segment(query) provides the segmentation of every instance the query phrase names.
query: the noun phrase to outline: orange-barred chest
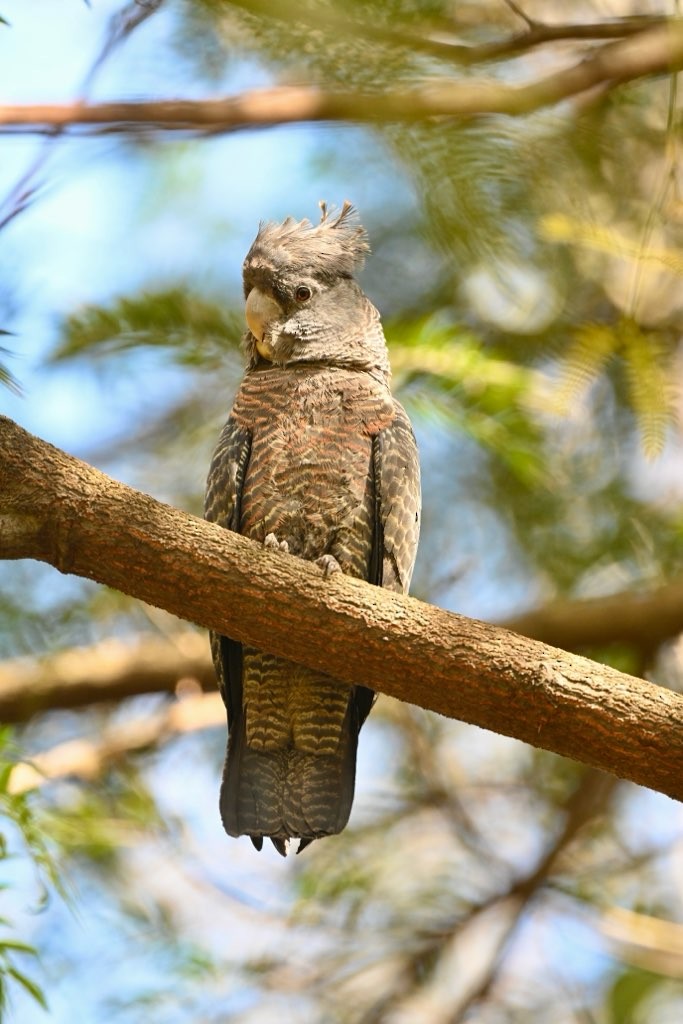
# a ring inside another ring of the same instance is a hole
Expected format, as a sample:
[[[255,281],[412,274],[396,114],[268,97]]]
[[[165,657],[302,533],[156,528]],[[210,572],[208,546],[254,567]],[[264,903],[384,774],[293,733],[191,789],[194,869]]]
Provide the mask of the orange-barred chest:
[[[298,376],[289,371],[271,371],[271,388],[265,388],[266,375],[245,381],[232,414],[247,422],[252,433],[251,455],[243,489],[240,532],[262,542],[269,532],[288,543],[291,553],[312,560],[326,553],[334,554],[346,572],[365,577],[372,541],[373,484],[372,477],[372,434],[389,422],[394,409],[387,389],[382,389],[366,374],[354,375],[348,371],[327,371]]]

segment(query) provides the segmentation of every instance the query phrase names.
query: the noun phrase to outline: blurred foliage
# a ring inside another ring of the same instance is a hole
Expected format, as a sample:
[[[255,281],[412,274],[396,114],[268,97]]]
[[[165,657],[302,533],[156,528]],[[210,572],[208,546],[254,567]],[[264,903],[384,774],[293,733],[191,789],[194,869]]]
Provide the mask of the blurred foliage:
[[[495,619],[559,595],[578,598],[652,587],[683,573],[683,516],[680,499],[681,255],[683,250],[676,81],[663,78],[627,84],[518,119],[494,117],[399,126],[284,128],[272,133],[272,149],[250,149],[255,135],[165,143],[158,134],[135,135],[102,152],[125,167],[141,196],[115,245],[99,238],[103,260],[112,258],[110,288],[68,285],[46,313],[44,377],[59,382],[71,374],[117,423],[99,431],[91,402],[80,453],[151,493],[197,513],[211,450],[241,372],[239,267],[260,218],[311,215],[319,197],[357,200],[374,248],[362,284],[382,310],[397,393],[409,409],[422,447],[424,526],[413,592],[464,612]],[[77,879],[76,916],[60,917],[61,900],[50,901],[31,929],[5,926],[0,935],[0,977],[22,1012],[39,1013],[31,949],[40,948],[46,988],[90,1008],[96,1020],[155,1023],[302,1020],[323,1024],[454,1024],[477,1019],[478,1024],[667,1024],[681,1017],[681,956],[655,944],[642,960],[645,929],[617,939],[606,926],[613,907],[680,922],[683,822],[676,805],[554,756],[382,699],[364,729],[353,823],[341,836],[317,843],[291,863],[222,836],[216,806],[224,737],[218,730],[169,738],[158,747],[108,763],[96,778],[60,780],[19,798],[6,789],[15,749],[5,744],[1,812],[18,850],[0,864],[33,863],[43,892]],[[283,81],[375,91],[441,79],[528,81],[580,60],[595,43],[576,39],[472,63],[466,50],[527,31],[514,4],[415,0],[313,3],[266,0],[168,0],[137,34],[143,4],[126,4],[108,25],[109,41],[130,35],[110,95],[146,92],[134,76],[158,66],[171,82],[181,66],[191,95]],[[145,629],[173,637],[175,622],[122,596],[32,565],[5,567],[0,606],[1,656],[32,655]],[[117,708],[42,716],[22,731],[22,756],[86,737],[95,744],[112,718],[125,722],[141,707],[134,701]],[[633,672],[680,685],[681,657],[670,651],[664,672],[654,652],[625,647],[590,652]],[[613,1],[582,7],[584,21],[641,17],[643,4]],[[35,313],[43,298],[29,271],[38,254],[35,239],[13,271]],[[575,16],[559,5],[530,0],[523,13],[540,25]],[[276,199],[254,209],[247,177]],[[74,182],[88,142],[72,137]],[[23,886],[12,878],[7,894],[22,903]],[[188,238],[187,263],[169,258]],[[2,323],[21,326],[20,309]]]
[[[16,904],[25,886],[11,869],[17,858],[28,859],[34,870],[33,888],[38,887],[39,898],[31,913],[37,920],[49,914],[55,894],[74,920],[78,919],[88,878],[105,885],[128,917],[141,923],[141,934],[133,941],[139,941],[142,954],[165,956],[174,975],[196,981],[213,970],[213,962],[206,952],[179,936],[167,912],[130,892],[126,851],[156,835],[170,837],[169,823],[162,822],[155,801],[133,759],[111,764],[96,786],[64,784],[52,788],[47,800],[40,792],[17,792],[12,783],[12,770],[26,759],[9,728],[0,732],[0,867],[11,881],[0,880],[5,900],[12,895]],[[49,1005],[43,988],[21,965],[27,959],[34,961],[39,955],[36,946],[15,937],[16,925],[4,915],[0,919],[0,1020],[4,1021],[12,1009],[17,985],[47,1011]],[[137,1004],[165,1002],[166,992],[150,988]],[[89,716],[94,737],[97,733],[97,713],[84,713],[79,724],[79,732]],[[128,996],[110,1000],[112,1008],[126,1002]],[[43,956],[39,964],[42,976],[47,972]]]
[[[176,287],[157,292],[145,292],[139,296],[122,297],[111,307],[89,307],[68,317],[62,327],[62,340],[52,356],[55,361],[77,357],[104,357],[145,346],[170,348],[179,363],[208,370],[224,362],[227,348],[235,346],[243,333],[239,316],[216,303],[192,294],[186,288]]]
[[[9,729],[3,727],[0,731],[0,871],[4,876],[11,853],[8,832],[12,827],[18,833],[26,854],[35,866],[43,891],[42,901],[46,898],[48,886],[64,892],[59,870],[46,841],[46,835],[26,796],[12,792],[10,781],[12,770],[20,755]],[[42,989],[20,964],[37,959],[38,952],[32,945],[14,937],[12,920],[3,915],[0,919],[0,1020],[4,1020],[11,1003],[12,986],[19,986],[39,1005],[47,1009],[46,999]],[[9,889],[9,884],[1,876],[0,891]]]
[[[0,385],[4,386],[18,394],[20,393],[20,387],[18,381],[7,367],[0,361]],[[0,357],[11,355],[10,351],[0,345]],[[10,332],[0,331],[0,334],[6,335]]]
[[[388,323],[386,333],[390,349],[394,388],[405,400],[408,406],[424,419],[440,416],[451,426],[456,426],[499,460],[524,484],[530,486],[541,484],[544,467],[540,454],[542,432],[534,415],[548,400],[546,383],[540,374],[500,357],[492,347],[486,348],[471,331],[439,322],[438,318],[430,317],[414,321],[405,319],[394,325]],[[545,480],[545,486],[551,486],[551,481]]]

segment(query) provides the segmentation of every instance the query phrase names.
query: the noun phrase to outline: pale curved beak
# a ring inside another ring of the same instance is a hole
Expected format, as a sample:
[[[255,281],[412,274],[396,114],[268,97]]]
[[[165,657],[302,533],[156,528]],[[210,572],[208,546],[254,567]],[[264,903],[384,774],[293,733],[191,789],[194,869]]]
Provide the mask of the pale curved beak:
[[[245,312],[246,318],[250,331],[256,339],[256,346],[260,355],[272,361],[273,353],[272,347],[265,339],[269,325],[283,313],[273,298],[257,288],[253,288],[250,292],[246,301]]]

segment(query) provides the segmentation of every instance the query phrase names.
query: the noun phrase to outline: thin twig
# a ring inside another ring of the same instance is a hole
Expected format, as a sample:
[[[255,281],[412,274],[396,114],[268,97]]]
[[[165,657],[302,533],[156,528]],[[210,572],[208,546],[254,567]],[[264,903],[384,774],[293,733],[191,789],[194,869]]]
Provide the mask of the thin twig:
[[[562,830],[542,855],[532,870],[517,881],[495,901],[501,904],[512,901],[516,906],[507,927],[499,938],[493,955],[477,986],[471,990],[449,1019],[448,1024],[461,1024],[471,1009],[487,997],[496,983],[508,953],[516,937],[528,906],[547,882],[555,866],[582,828],[604,810],[619,784],[618,780],[593,770],[588,770],[565,806],[566,817]]]
[[[129,35],[161,6],[164,0],[134,0],[111,18],[104,43],[85,76],[77,93],[76,105],[84,104],[97,76],[110,56]],[[5,227],[29,206],[37,194],[41,186],[36,180],[46,165],[53,151],[53,143],[65,130],[65,125],[54,125],[45,133],[47,137],[43,144],[0,205],[0,231]]]
[[[525,22],[531,31],[538,26],[538,23],[525,13],[521,7],[513,0],[505,0],[505,2],[512,12]]]

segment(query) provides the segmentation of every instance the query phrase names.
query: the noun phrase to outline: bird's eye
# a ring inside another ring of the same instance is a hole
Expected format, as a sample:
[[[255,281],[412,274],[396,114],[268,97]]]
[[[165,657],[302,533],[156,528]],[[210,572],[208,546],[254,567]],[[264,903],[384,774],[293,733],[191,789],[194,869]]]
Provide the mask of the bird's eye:
[[[295,297],[298,302],[304,302],[311,298],[311,290],[307,286],[301,285],[296,290]]]

